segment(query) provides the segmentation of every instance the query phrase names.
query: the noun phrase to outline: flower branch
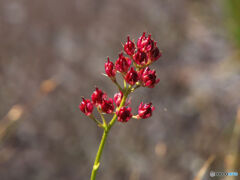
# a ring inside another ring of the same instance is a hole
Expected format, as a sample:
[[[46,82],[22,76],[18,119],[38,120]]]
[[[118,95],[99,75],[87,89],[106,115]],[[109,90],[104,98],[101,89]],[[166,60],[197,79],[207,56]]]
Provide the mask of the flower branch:
[[[103,124],[95,118],[93,114],[92,114],[88,117],[91,118],[99,127],[103,127]]]
[[[143,87],[154,88],[156,84],[160,81],[156,75],[156,71],[149,68],[149,65],[159,59],[161,55],[156,42],[152,40],[151,35],[146,36],[145,31],[138,40],[136,45],[132,40],[131,41],[129,36],[127,37],[127,41],[124,45],[124,50],[128,57],[122,52],[119,54],[118,58],[114,64],[108,56],[107,61],[105,64],[105,74],[104,75],[109,77],[112,81],[118,88],[119,92],[115,94],[113,99],[108,97],[106,93],[96,87],[95,90],[91,96],[91,100],[82,98],[82,101],[79,107],[82,112],[90,118],[95,121],[96,124],[104,129],[102,138],[97,152],[92,171],[91,176],[91,180],[95,180],[97,172],[100,166],[100,160],[105,143],[110,130],[116,121],[123,123],[128,122],[131,118],[136,119],[145,119],[151,117],[154,110],[155,109],[151,102],[144,104],[143,102],[138,106],[138,115],[132,115],[132,108],[127,106],[131,105],[130,104],[130,97],[127,102],[128,96],[138,88]],[[122,88],[118,82],[116,78],[116,72],[120,73],[123,80],[124,87]],[[93,114],[94,107],[96,107],[98,112],[101,116],[102,122],[98,121]],[[104,114],[112,114],[113,116],[109,123],[105,120]]]
[[[103,122],[103,127],[106,127],[107,125],[105,118],[99,107],[97,107],[97,110],[99,113]]]

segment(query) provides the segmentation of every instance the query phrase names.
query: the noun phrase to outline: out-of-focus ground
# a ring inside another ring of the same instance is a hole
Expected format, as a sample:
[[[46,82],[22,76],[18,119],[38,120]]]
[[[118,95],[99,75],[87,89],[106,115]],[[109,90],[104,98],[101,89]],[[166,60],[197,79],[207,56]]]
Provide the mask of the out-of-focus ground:
[[[186,0],[173,1],[161,0],[138,1],[96,0],[0,0],[0,135],[1,139],[0,156],[0,180],[88,180],[102,131],[89,119],[79,112],[78,106],[82,96],[90,97],[95,85],[112,95],[117,90],[107,78],[101,75],[107,55],[112,61],[116,59],[128,34],[135,39],[145,31],[150,32],[164,54],[153,66],[161,80],[155,89],[138,89],[132,97],[132,106],[135,112],[139,103],[152,101],[156,108],[152,118],[140,121],[132,120],[125,124],[115,123],[105,147],[97,180],[190,180],[198,177],[201,168],[207,167],[200,179],[210,179],[208,171],[239,171],[239,157],[239,120],[235,122],[240,101],[240,59],[227,23],[229,19],[225,14],[225,3],[217,0],[208,1]]]

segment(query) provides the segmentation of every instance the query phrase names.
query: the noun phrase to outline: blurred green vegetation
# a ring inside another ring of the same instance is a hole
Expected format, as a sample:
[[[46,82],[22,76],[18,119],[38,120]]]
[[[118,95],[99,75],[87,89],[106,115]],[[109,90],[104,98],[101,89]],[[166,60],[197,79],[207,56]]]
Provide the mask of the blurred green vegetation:
[[[238,48],[240,48],[240,1],[238,0],[225,0],[226,7],[227,11],[228,23],[227,25],[230,27],[230,30],[232,34],[236,44],[237,44]]]

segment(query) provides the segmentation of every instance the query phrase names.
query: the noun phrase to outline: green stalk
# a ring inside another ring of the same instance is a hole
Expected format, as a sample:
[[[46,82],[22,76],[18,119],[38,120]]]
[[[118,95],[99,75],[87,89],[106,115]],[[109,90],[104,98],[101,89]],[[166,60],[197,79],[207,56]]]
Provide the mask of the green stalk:
[[[122,93],[123,90],[119,84],[116,79],[112,79],[112,80],[117,87],[118,87],[119,91],[121,91]]]
[[[99,113],[103,122],[103,127],[106,127],[107,125],[106,121],[100,109],[99,108],[98,106],[97,109],[97,110]]]
[[[116,113],[115,113],[112,119],[106,127],[105,125],[104,131],[102,137],[95,160],[91,174],[91,180],[95,180],[97,171],[98,171],[100,164],[100,160],[105,143],[109,132],[111,128],[114,124],[116,121],[117,117]],[[124,94],[120,105],[117,109],[117,110],[124,106],[126,100],[128,95],[132,92],[131,91],[132,86],[129,86],[129,87]]]
[[[90,118],[100,127],[103,127],[102,123],[97,120],[92,113],[89,117]]]
[[[104,131],[99,147],[95,160],[92,171],[91,176],[91,180],[95,180],[96,175],[97,171],[99,168],[100,164],[100,160],[102,153],[106,140],[108,133],[108,131],[104,130]]]

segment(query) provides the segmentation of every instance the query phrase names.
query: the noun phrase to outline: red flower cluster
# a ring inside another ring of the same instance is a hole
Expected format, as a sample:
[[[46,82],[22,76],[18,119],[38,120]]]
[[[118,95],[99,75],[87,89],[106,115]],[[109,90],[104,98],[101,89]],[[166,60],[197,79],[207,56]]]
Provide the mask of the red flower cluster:
[[[137,49],[133,41],[131,41],[129,36],[127,37],[127,41],[124,46],[124,50],[126,54],[130,56],[130,58],[126,57],[121,53],[119,54],[119,58],[117,59],[115,64],[108,59],[108,62],[105,63],[105,71],[108,76],[112,79],[115,79],[116,73],[116,71],[120,72],[123,76],[126,82],[132,85],[136,84],[138,81],[142,86],[146,87],[153,88],[160,80],[156,78],[156,74],[155,70],[151,70],[148,66],[159,58],[161,57],[161,52],[159,50],[155,41],[151,39],[151,35],[147,35],[149,36],[147,38],[145,31],[142,36],[138,39],[137,44]],[[132,59],[136,69],[135,71],[133,67],[131,67]]]
[[[91,96],[91,100],[82,98],[83,100],[79,106],[80,110],[88,116],[91,115],[94,107],[94,105],[99,108],[103,112],[109,114],[113,113],[114,110],[113,99],[109,98],[108,100],[107,97],[106,93],[103,93],[101,89],[96,88],[96,89]]]
[[[127,41],[124,45],[124,50],[126,55],[121,52],[118,58],[115,63],[110,61],[109,57],[105,65],[105,71],[107,75],[118,87],[120,91],[114,95],[114,99],[107,99],[107,95],[99,89],[97,88],[93,93],[90,100],[84,98],[79,107],[82,112],[88,116],[92,114],[93,108],[95,105],[103,113],[109,114],[114,113],[114,106],[113,101],[116,105],[116,109],[115,112],[117,116],[118,121],[122,122],[126,122],[132,118],[131,108],[126,106],[129,104],[125,102],[127,95],[125,93],[133,88],[133,90],[141,86],[146,87],[153,88],[160,80],[156,75],[156,71],[149,68],[149,65],[156,61],[161,57],[161,53],[159,50],[155,41],[151,39],[151,35],[146,36],[145,31],[137,41],[137,45],[132,41],[128,35]],[[138,119],[143,118],[141,119],[149,118],[152,114],[154,107],[151,103],[146,104],[140,103],[138,110],[138,115],[134,116]],[[129,85],[127,89],[126,85],[123,90],[118,83],[116,77],[118,71]],[[123,100],[123,96],[126,96],[124,102]]]
[[[151,39],[151,35],[148,35],[148,37],[145,36],[146,33],[144,32],[142,36],[138,39],[137,44],[138,50],[136,54],[135,55],[134,60],[137,64],[141,66],[144,65],[148,65],[155,61],[159,58],[161,57],[161,53],[156,45],[156,43],[155,41]]]

